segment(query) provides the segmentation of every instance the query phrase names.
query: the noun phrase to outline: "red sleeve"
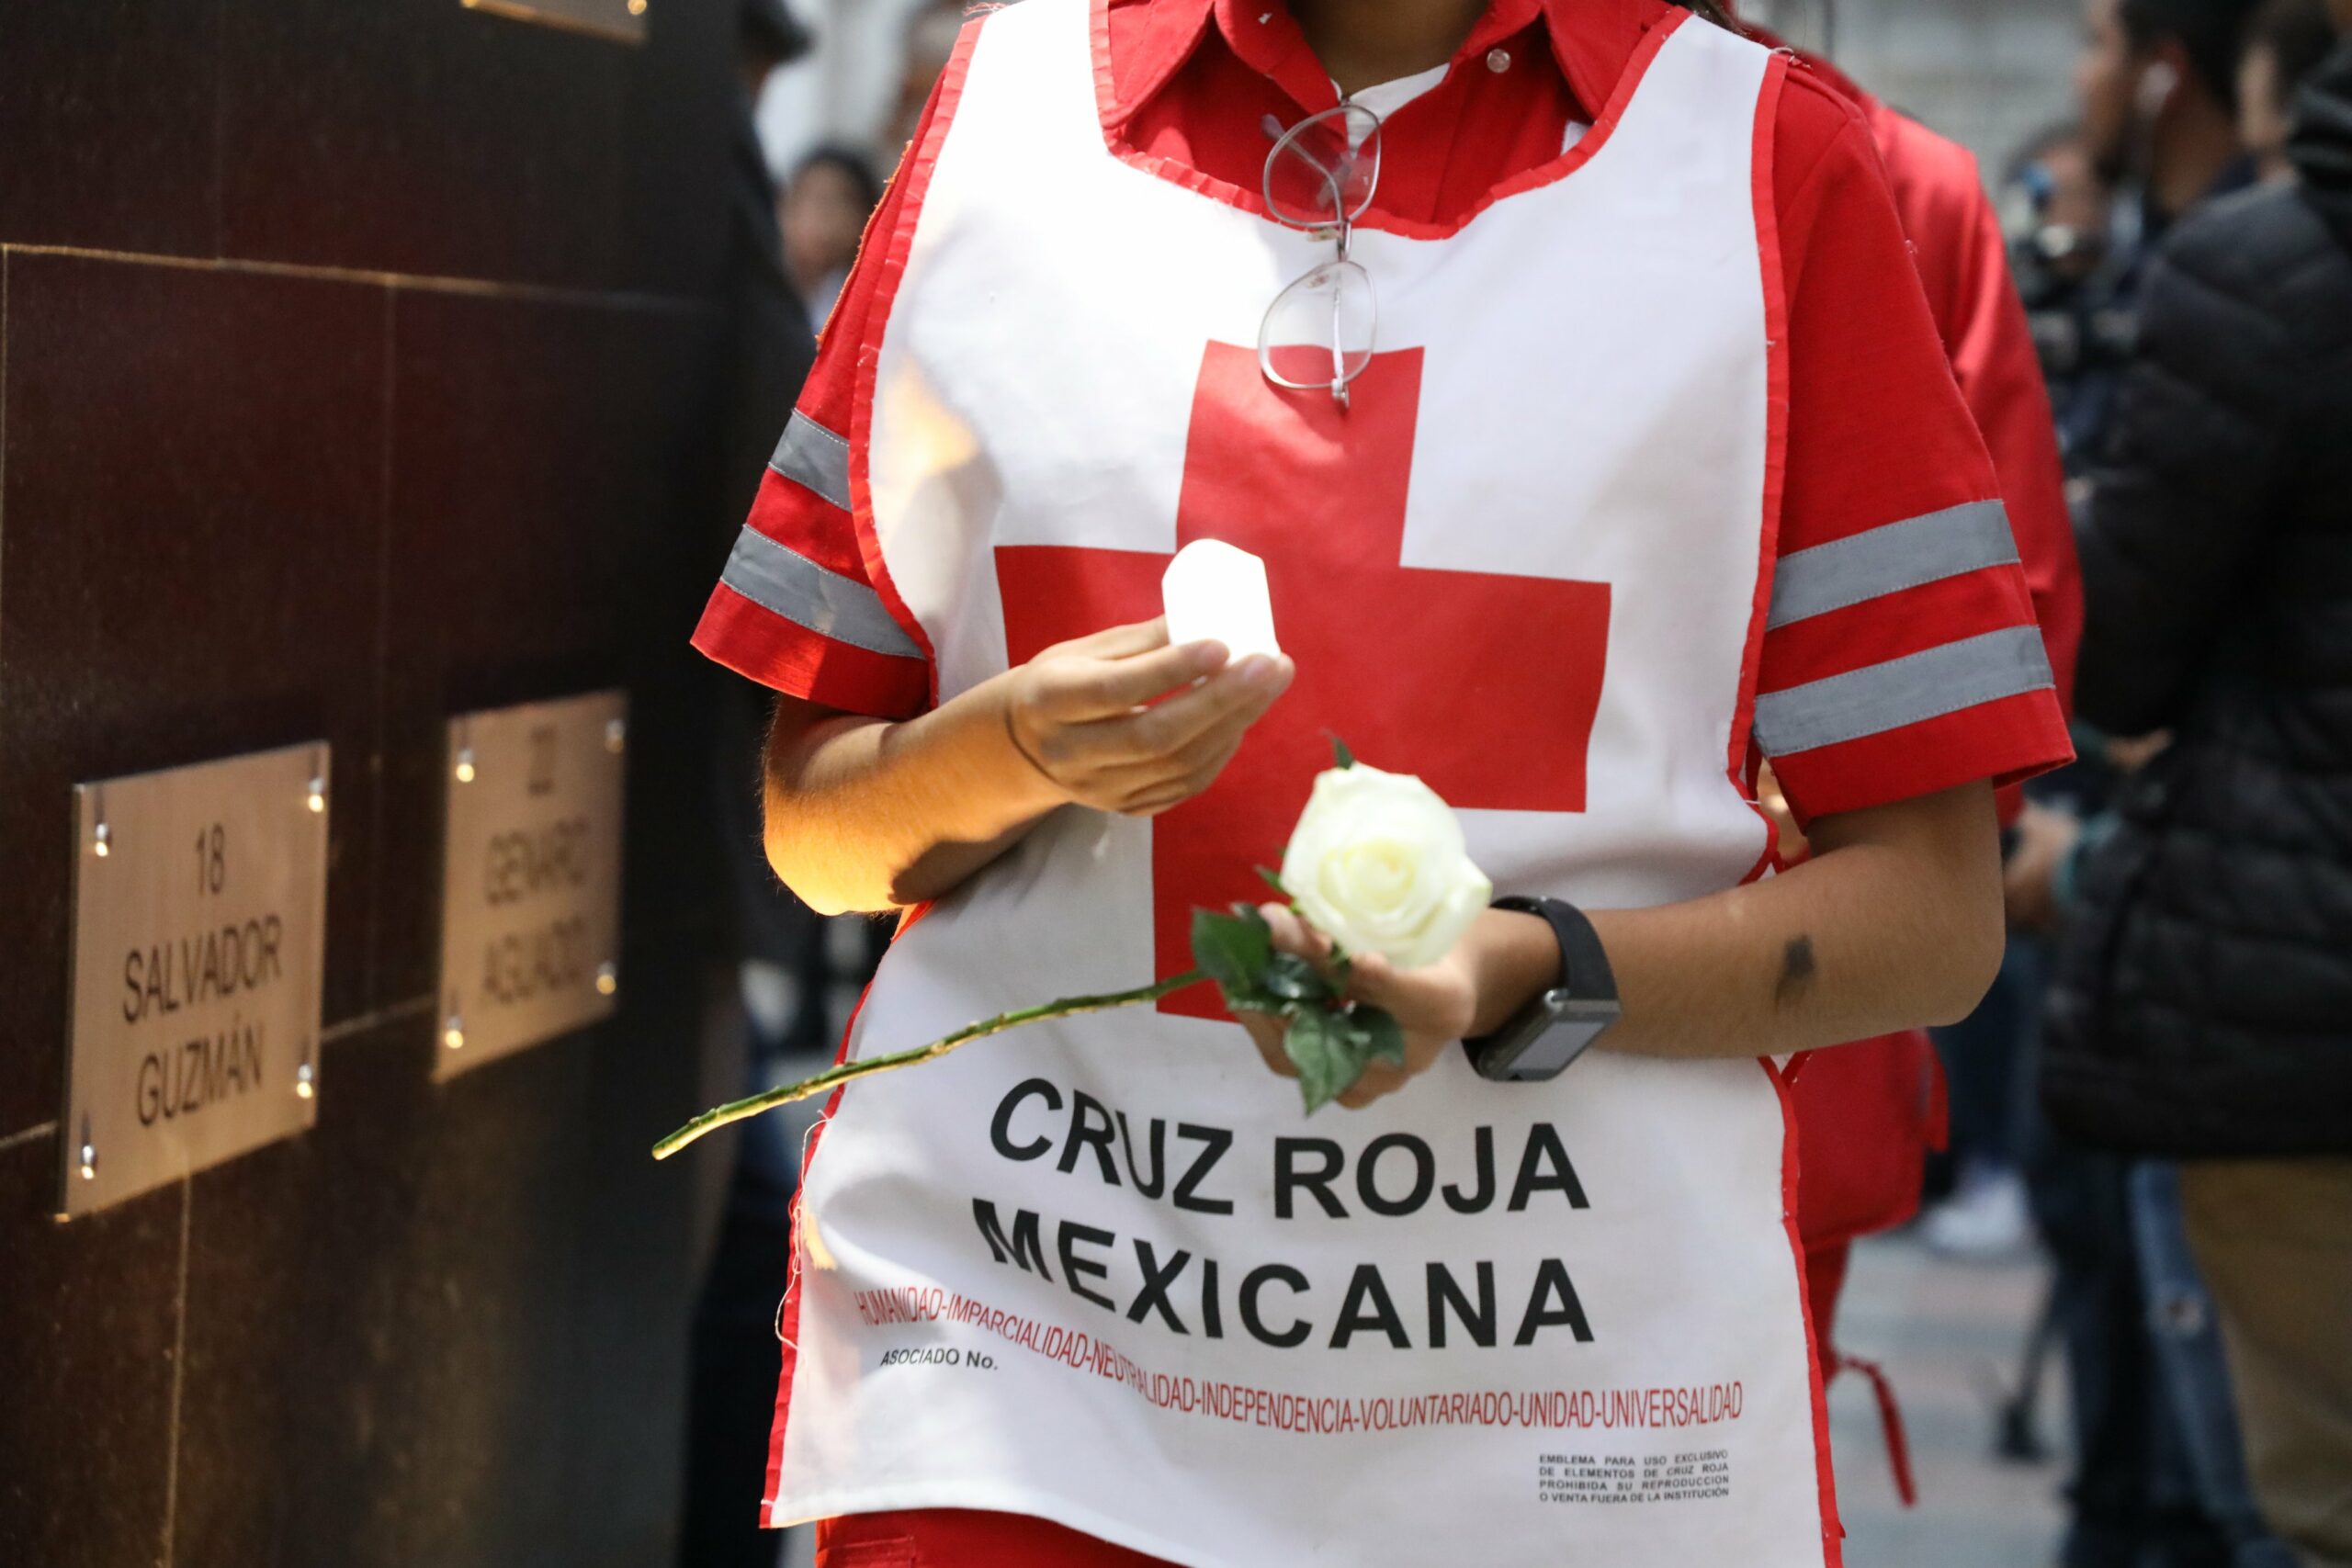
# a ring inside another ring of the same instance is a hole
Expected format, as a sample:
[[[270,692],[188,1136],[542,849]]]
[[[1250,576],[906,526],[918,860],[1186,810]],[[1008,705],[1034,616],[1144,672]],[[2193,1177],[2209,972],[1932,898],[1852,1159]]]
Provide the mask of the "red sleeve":
[[[1952,243],[1962,267],[1953,282],[1954,321],[1947,335],[1960,388],[1989,450],[2062,705],[2069,705],[2084,615],[2081,581],[2052,410],[2023,306],[2008,268],[2006,242],[1992,203],[1973,178],[1965,188],[1971,203],[1968,228]]]
[[[869,581],[849,503],[849,437],[858,355],[868,335],[884,246],[873,243],[893,232],[901,216],[903,179],[895,177],[865,231],[865,242],[828,322],[814,366],[754,499],[751,513],[693,637],[695,648],[723,665],[779,692],[843,711],[896,718],[910,717],[929,705],[930,668],[922,648],[893,617]],[[935,90],[910,148],[922,145],[938,102]]]
[[[2006,240],[1973,158],[1964,148],[1882,105],[1870,101],[1865,108],[1934,318],[1965,401],[1988,448],[2063,711],[2070,706],[2073,673],[2083,625],[2081,585],[2054,423],[2026,317],[2008,266]],[[2001,819],[2012,821],[2024,802],[2014,785],[2000,793]]]
[[[2006,784],[2068,759],[2072,751],[1992,465],[1950,367],[1862,114],[1805,71],[1791,71],[1774,134],[1773,197],[1785,292],[1789,405],[1781,515],[1753,730],[1800,819],[1904,800],[1982,778]]]

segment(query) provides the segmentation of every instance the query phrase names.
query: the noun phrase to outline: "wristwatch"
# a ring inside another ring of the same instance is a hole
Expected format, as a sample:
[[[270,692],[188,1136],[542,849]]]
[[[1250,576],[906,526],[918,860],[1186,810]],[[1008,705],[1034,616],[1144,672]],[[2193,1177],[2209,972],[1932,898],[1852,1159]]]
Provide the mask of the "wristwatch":
[[[1556,1077],[1583,1054],[1618,1020],[1621,1010],[1615,982],[1605,953],[1589,919],[1572,906],[1557,899],[1509,897],[1494,900],[1493,908],[1539,915],[1551,925],[1561,952],[1560,980],[1532,999],[1494,1033],[1463,1042],[1479,1076],[1496,1081],[1544,1081]]]

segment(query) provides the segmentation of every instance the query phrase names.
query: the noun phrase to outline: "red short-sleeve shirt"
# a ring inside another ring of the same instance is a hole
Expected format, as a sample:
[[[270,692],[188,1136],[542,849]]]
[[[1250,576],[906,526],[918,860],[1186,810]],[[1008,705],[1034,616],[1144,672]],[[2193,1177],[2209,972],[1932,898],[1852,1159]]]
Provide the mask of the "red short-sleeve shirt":
[[[1758,659],[1755,736],[1801,818],[1896,801],[1982,778],[2007,784],[2072,755],[1985,448],[1952,377],[1861,111],[1806,68],[1792,68],[1758,135],[1759,229],[1779,264],[1788,390],[1773,599]],[[1376,205],[1394,218],[1436,223],[1458,219],[1510,176],[1556,157],[1570,127],[1605,102],[1646,33],[1680,15],[1660,0],[1493,0],[1442,83],[1387,118]],[[1105,126],[1135,149],[1242,186],[1254,183],[1264,156],[1264,116],[1285,122],[1334,103],[1336,92],[1286,8],[1262,0],[1096,0],[1104,5],[1111,73]],[[822,591],[794,595],[795,619],[723,584],[715,591],[695,640],[712,658],[783,692],[846,711],[904,718],[928,703],[931,674],[919,647],[891,630],[867,580],[842,484],[804,482],[805,460],[770,468],[744,530],[749,548],[782,545]],[[848,434],[857,357],[876,294],[874,251],[867,253],[842,292],[786,443],[821,455]],[[891,233],[901,220],[905,184],[895,181],[868,232]]]

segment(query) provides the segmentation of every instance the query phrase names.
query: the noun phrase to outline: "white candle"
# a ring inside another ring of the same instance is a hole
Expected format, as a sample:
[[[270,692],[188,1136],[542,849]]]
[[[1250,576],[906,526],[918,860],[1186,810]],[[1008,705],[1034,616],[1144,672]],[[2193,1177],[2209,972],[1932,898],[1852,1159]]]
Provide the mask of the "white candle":
[[[1224,643],[1234,660],[1253,653],[1278,654],[1266,570],[1261,558],[1222,541],[1203,539],[1187,545],[1174,556],[1163,578],[1163,604],[1172,645],[1211,638]]]

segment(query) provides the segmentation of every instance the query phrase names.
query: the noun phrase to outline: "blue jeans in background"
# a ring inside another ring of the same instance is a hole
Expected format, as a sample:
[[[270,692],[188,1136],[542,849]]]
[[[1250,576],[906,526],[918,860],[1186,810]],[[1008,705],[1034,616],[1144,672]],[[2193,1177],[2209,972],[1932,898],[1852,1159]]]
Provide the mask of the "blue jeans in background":
[[[2253,1498],[2216,1315],[2192,1256],[2183,1223],[2177,1167],[2170,1162],[2144,1160],[2132,1163],[2127,1173],[2129,1207],[2146,1309],[2148,1334],[2180,1439],[2179,1452],[2203,1511],[2228,1545],[2231,1568],[2296,1568],[2296,1557],[2264,1525]]]

